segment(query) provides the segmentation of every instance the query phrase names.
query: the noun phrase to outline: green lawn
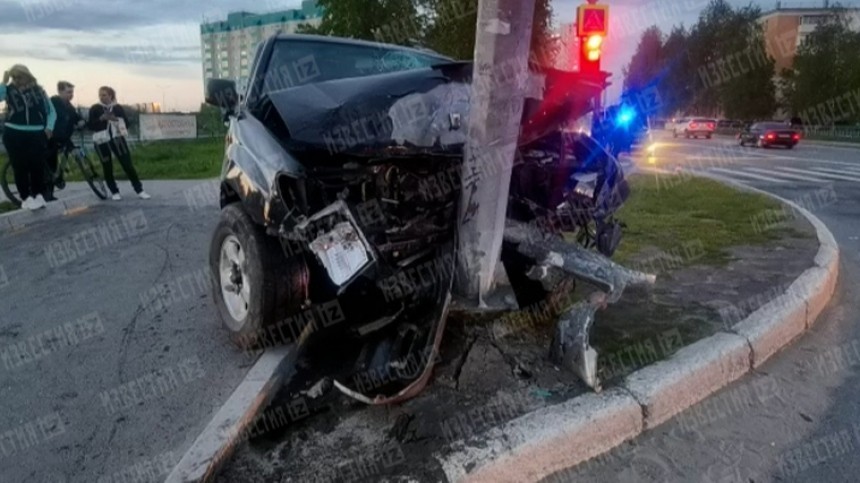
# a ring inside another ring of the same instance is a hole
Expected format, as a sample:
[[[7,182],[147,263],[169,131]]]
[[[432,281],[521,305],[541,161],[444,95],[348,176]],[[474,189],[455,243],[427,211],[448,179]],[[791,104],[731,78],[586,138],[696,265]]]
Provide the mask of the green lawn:
[[[201,179],[217,177],[220,173],[224,152],[224,143],[223,138],[174,141],[166,141],[143,143],[132,146],[132,161],[141,179],[146,180],[169,179]],[[121,168],[116,162],[114,170],[117,179],[125,179]]]
[[[753,217],[768,211],[782,208],[776,201],[766,196],[740,191],[715,181],[701,178],[641,174],[630,176],[631,196],[619,212],[617,217],[627,225],[615,259],[622,263],[628,262],[646,247],[654,247],[664,251],[673,251],[684,245],[695,246],[702,256],[696,259],[696,263],[722,264],[728,260],[725,249],[732,246],[762,244],[785,235],[785,230],[758,230],[752,221]]]

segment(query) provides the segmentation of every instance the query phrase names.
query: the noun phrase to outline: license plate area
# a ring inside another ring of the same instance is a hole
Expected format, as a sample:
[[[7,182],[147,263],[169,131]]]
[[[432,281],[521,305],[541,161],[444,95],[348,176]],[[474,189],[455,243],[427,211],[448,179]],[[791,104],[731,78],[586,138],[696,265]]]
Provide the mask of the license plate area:
[[[296,230],[325,269],[332,282],[339,287],[339,294],[349,284],[376,261],[375,254],[345,202],[339,201],[318,212],[296,226]]]
[[[370,262],[368,250],[363,244],[355,227],[347,222],[340,222],[332,230],[319,236],[311,242],[310,248],[324,266],[330,278],[336,285],[341,286],[359,274]]]

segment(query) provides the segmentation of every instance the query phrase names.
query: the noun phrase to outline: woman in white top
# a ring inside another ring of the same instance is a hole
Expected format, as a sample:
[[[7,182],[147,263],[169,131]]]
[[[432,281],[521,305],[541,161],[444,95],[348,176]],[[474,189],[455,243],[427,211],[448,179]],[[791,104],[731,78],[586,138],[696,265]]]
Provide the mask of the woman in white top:
[[[128,121],[123,109],[116,101],[116,92],[110,87],[104,86],[99,89],[100,103],[94,105],[90,108],[88,126],[94,132],[93,139],[96,151],[103,165],[105,180],[112,194],[112,199],[118,201],[122,199],[113,174],[112,155],[116,157],[131,183],[134,190],[142,200],[151,198],[144,190],[132,162],[129,147],[126,141]]]

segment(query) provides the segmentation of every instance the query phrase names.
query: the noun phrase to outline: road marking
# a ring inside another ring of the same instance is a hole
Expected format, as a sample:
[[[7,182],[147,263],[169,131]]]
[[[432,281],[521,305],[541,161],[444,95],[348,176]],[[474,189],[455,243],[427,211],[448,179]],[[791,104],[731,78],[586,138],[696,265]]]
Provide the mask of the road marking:
[[[831,168],[817,167],[818,166],[810,168],[819,171],[832,172],[838,174],[843,174],[856,175],[860,176],[860,167],[856,168],[849,167],[833,167]],[[835,170],[834,168],[839,168]]]
[[[767,156],[768,159],[779,160],[798,161],[802,161],[806,163],[815,163],[830,164],[846,166],[851,167],[860,168],[860,162],[847,162],[828,160],[823,159],[805,158],[801,158],[788,156],[778,155],[772,156]]]
[[[815,183],[830,183],[833,182],[825,179],[821,179],[815,178],[811,176],[804,176],[795,174],[783,173],[779,173],[769,170],[758,168],[745,167],[744,169],[748,171],[752,171],[761,173],[766,174],[777,175],[783,178],[797,179],[800,180]]]
[[[825,173],[818,171],[811,172],[807,170],[798,169],[796,168],[780,167],[777,169],[788,171],[796,172],[804,174],[813,174],[816,176],[827,178],[850,181],[856,182],[860,182],[860,177],[854,177],[835,174],[831,174]],[[822,167],[817,169],[823,169]]]
[[[775,183],[783,184],[788,182],[785,180],[779,179],[767,176],[744,172],[740,171],[736,171],[728,169],[718,168],[708,168],[707,172],[708,171],[713,171],[722,173],[727,174],[731,176],[736,176],[747,177],[753,179]]]

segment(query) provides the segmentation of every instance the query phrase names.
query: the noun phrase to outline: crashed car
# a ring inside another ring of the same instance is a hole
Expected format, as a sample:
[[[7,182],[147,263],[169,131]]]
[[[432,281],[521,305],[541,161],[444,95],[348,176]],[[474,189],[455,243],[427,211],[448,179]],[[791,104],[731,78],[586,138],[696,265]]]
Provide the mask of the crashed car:
[[[467,139],[472,65],[423,50],[354,40],[306,35],[275,35],[259,45],[242,98],[231,80],[212,79],[207,84],[206,102],[221,107],[229,124],[220,188],[221,216],[211,242],[209,257],[218,314],[235,342],[243,348],[259,348],[279,344],[294,344],[303,361],[325,374],[340,391],[369,404],[393,403],[414,396],[427,382],[441,342],[455,275],[463,152]],[[557,242],[562,231],[575,234],[580,249],[594,256],[589,263],[605,264],[619,243],[621,227],[612,216],[627,196],[627,184],[617,162],[586,134],[567,129],[572,103],[528,98],[524,111],[522,136],[510,187],[509,220],[520,228],[555,234],[546,240]],[[515,230],[505,241],[501,258],[521,306],[538,302],[549,290],[545,280],[533,273],[537,267],[546,272],[566,265],[551,266],[536,239]],[[548,73],[545,93],[553,90]]]

